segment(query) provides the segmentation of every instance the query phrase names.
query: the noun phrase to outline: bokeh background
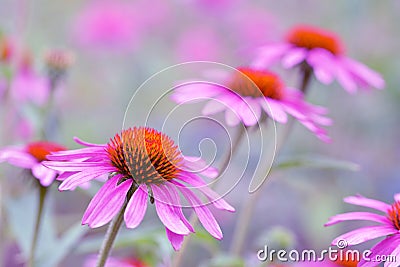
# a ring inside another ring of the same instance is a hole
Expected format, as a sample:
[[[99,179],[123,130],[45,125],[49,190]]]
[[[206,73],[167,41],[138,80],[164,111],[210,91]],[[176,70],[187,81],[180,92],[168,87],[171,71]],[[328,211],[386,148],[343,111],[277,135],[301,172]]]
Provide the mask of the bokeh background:
[[[334,237],[346,230],[353,229],[363,223],[352,223],[327,228],[323,227],[329,216],[355,208],[342,203],[342,198],[357,193],[391,203],[395,193],[399,192],[400,155],[399,136],[400,119],[399,60],[400,35],[399,31],[400,3],[396,1],[383,2],[371,0],[304,1],[187,0],[121,1],[100,1],[0,0],[0,31],[2,38],[7,38],[29,53],[31,66],[38,75],[46,75],[45,53],[55,49],[64,49],[74,54],[74,63],[67,69],[67,75],[56,92],[51,110],[54,121],[50,138],[72,148],[80,147],[71,140],[75,135],[91,142],[104,143],[123,127],[124,116],[130,100],[139,86],[152,75],[170,66],[191,60],[203,60],[219,62],[235,67],[249,64],[257,47],[268,42],[279,41],[290,27],[299,24],[309,24],[332,30],[340,36],[346,48],[347,55],[364,63],[382,74],[387,84],[383,91],[373,90],[350,95],[336,83],[326,87],[314,80],[307,98],[313,103],[327,107],[335,124],[328,129],[333,142],[329,144],[321,142],[301,126],[295,125],[276,161],[295,159],[308,164],[274,171],[263,188],[261,198],[257,201],[242,255],[243,261],[235,261],[236,266],[258,266],[255,252],[267,245],[278,247],[326,249]],[[45,258],[57,253],[62,254],[52,264],[44,261],[43,266],[82,266],[88,255],[95,254],[106,227],[90,230],[79,224],[83,211],[98,186],[94,184],[89,191],[59,192],[53,187],[47,209],[46,223],[41,232],[41,257]],[[0,169],[1,181],[1,244],[0,265],[7,267],[22,266],[21,258],[28,244],[35,211],[35,188],[23,172],[3,164]],[[237,210],[236,214],[215,213],[224,233],[224,239],[220,242],[213,241],[200,231],[185,253],[183,266],[230,266],[222,256],[227,253],[235,233],[235,225],[243,203],[248,195],[247,189],[256,160],[254,155],[249,163],[249,170],[226,198]],[[117,257],[137,259],[150,266],[157,266],[168,261],[173,254],[153,210],[147,214],[145,220],[138,229],[122,232],[112,255]],[[175,114],[176,118],[166,126],[167,131],[180,145],[185,154],[216,155],[215,165],[220,164],[226,147],[226,132],[221,126],[206,120],[189,123],[178,137],[178,130],[182,127],[180,117],[196,116],[202,106],[196,104]],[[39,139],[43,107],[28,101],[23,102],[2,100],[0,146],[19,144]],[[145,121],[155,98],[173,86],[174,80],[184,77],[179,69],[148,83],[133,106],[129,106],[125,127],[137,125]],[[150,126],[161,129],[167,113],[175,105],[165,97],[151,112]],[[248,150],[242,147],[234,155],[229,172],[225,174],[224,180],[237,179],[242,158],[247,156]],[[290,85],[295,87],[299,80],[298,73],[277,68]],[[368,242],[358,248],[370,248],[374,242]],[[250,141],[254,140],[256,147],[260,140],[250,135]],[[264,142],[272,142],[273,138],[265,137]],[[70,242],[65,241],[65,236],[72,236]],[[228,133],[235,134],[234,129],[228,129]],[[214,140],[215,146],[207,138]]]

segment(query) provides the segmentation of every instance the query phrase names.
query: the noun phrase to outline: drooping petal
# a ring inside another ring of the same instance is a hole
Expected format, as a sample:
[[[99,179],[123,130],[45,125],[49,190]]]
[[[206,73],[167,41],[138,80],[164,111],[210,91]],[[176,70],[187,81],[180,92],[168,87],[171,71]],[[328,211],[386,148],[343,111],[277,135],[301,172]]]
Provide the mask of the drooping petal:
[[[263,69],[267,68],[273,64],[281,58],[288,50],[292,48],[292,46],[286,43],[278,43],[276,44],[272,44],[266,45],[260,48],[257,52],[257,54],[255,60],[251,63],[251,67],[255,68],[256,69]]]
[[[147,197],[148,199],[147,187],[144,183],[136,189],[128,203],[124,216],[124,218],[127,228],[135,228],[140,224],[144,217],[147,207]]]
[[[258,121],[261,115],[261,111],[260,106],[257,102],[253,103],[255,102],[249,97],[247,98],[243,98],[243,100],[241,101],[237,107],[238,113],[241,118],[241,121],[247,126],[251,126],[255,125]]]
[[[201,157],[194,157],[184,156],[185,163],[183,164],[191,171],[195,173],[199,173],[207,177],[211,178],[215,178],[217,177],[219,173],[217,169],[208,165]]]
[[[343,67],[339,67],[336,69],[336,73],[337,79],[338,81],[345,90],[351,94],[355,94],[357,91],[357,84],[354,77],[351,74],[348,70]]]
[[[54,180],[56,177],[57,173],[54,171],[46,167],[40,163],[38,163],[32,167],[32,174],[37,178],[38,178],[41,184],[46,187],[50,185]]]
[[[133,181],[131,179],[127,180],[118,186],[117,183],[120,177],[116,175],[107,181],[100,189],[93,198],[89,204],[88,208],[86,210],[82,220],[82,224],[88,224],[92,228],[100,227],[106,224],[113,219],[113,218],[120,210],[126,199],[127,193],[131,186]]]
[[[197,189],[201,191],[214,205],[217,208],[222,210],[226,210],[232,212],[236,211],[235,210],[232,206],[228,204],[225,200],[214,191],[207,186],[205,182],[200,179],[197,175],[185,172],[180,176],[177,178],[193,186]]]
[[[351,196],[344,198],[344,202],[355,205],[372,208],[377,210],[382,211],[386,213],[391,207],[389,204],[382,202],[378,200],[366,198],[360,195],[355,195],[357,196]]]
[[[220,112],[223,111],[228,108],[226,104],[218,99],[218,97],[215,98],[215,99],[208,101],[205,105],[202,110],[202,114],[207,116],[208,115],[212,115]]]
[[[195,101],[208,100],[214,98],[218,94],[224,89],[223,87],[214,83],[209,82],[205,81],[191,81],[180,84],[174,89],[174,93],[171,95],[171,99],[176,102],[180,104],[187,102]]]
[[[187,228],[192,232],[194,232],[194,228],[186,218],[183,213],[181,206],[179,195],[176,188],[176,185],[168,182],[164,184],[165,192],[166,193],[167,193],[169,198],[172,200],[172,204],[175,212],[180,218]]]
[[[336,224],[344,221],[353,220],[365,220],[377,222],[385,224],[390,224],[390,222],[387,217],[380,215],[367,212],[350,212],[348,213],[338,214],[334,216],[332,216],[324,226],[328,226]]]
[[[309,53],[307,56],[307,63],[311,66],[316,77],[320,82],[324,84],[328,84],[332,83],[335,77],[336,73],[336,69],[338,68],[337,63],[332,53],[324,49],[320,49],[316,48],[309,51]]]
[[[181,185],[179,189],[192,206],[192,207],[195,211],[199,219],[203,226],[211,235],[217,239],[222,239],[222,232],[217,222],[212,214],[208,208],[198,199],[196,195],[182,185],[176,182],[178,184],[176,185]]]
[[[107,155],[108,156],[103,147],[88,147],[90,148],[86,148],[71,150],[67,150],[63,151],[55,152],[51,154],[47,155],[47,159],[52,160],[64,161],[71,160],[86,158],[96,157],[100,157],[107,158]]]
[[[44,160],[43,165],[54,170],[61,171],[73,172],[76,171],[83,171],[86,169],[94,170],[95,169],[110,169],[111,172],[114,169],[110,163],[108,162],[90,162],[68,161],[45,161]]]
[[[181,248],[182,242],[183,244],[184,235],[177,234],[171,231],[167,228],[165,228],[166,230],[167,237],[173,247],[175,251],[177,251]]]
[[[107,145],[103,144],[97,144],[91,143],[84,141],[77,137],[73,137],[73,140],[77,143],[84,146],[91,147],[103,147],[103,148]]]
[[[381,75],[378,73],[369,68],[363,64],[352,59],[344,57],[343,56],[340,60],[344,67],[352,74],[363,82],[362,86],[363,85],[366,84],[365,85],[374,87],[378,89],[383,89],[385,86],[385,82]]]
[[[102,169],[98,169],[92,170],[90,169],[81,171],[71,175],[64,180],[59,186],[59,190],[63,191],[64,190],[73,190],[78,186],[89,181],[94,179],[102,175],[110,173],[110,169],[108,168],[104,168]]]
[[[232,127],[237,126],[240,122],[240,118],[238,114],[234,111],[231,109],[226,109],[225,112],[225,118],[227,125]]]
[[[185,224],[184,224],[179,216],[171,205],[171,199],[156,185],[151,185],[151,187],[155,201],[155,205],[157,213],[160,219],[165,226],[174,233],[182,235],[186,235],[190,233],[190,231]]]
[[[308,50],[303,48],[294,47],[286,52],[284,56],[282,58],[282,66],[287,69],[291,68],[297,65],[303,61],[304,61],[308,53]]]
[[[399,231],[392,226],[384,225],[382,226],[371,226],[360,228],[344,234],[340,236],[333,240],[332,245],[336,245],[338,241],[342,240],[346,241],[348,245],[356,245],[376,238],[393,234]]]
[[[280,123],[286,123],[287,121],[287,115],[280,103],[271,99],[266,100],[264,99],[260,99],[260,103],[265,112],[274,120]]]
[[[375,245],[375,246],[370,249],[371,253],[372,254],[366,255],[368,257],[366,258],[363,257],[358,265],[360,267],[373,267],[377,266],[378,262],[376,260],[378,255],[381,256],[387,256],[392,254],[396,248],[398,248],[400,244],[400,236],[398,235],[394,235],[389,237],[388,237]],[[394,263],[386,262],[384,266],[387,267],[397,267],[399,263],[400,262]]]
[[[39,162],[31,155],[20,148],[16,148],[8,147],[10,148],[5,148],[0,150],[0,162],[2,162],[6,161],[10,164],[18,167],[30,169]]]

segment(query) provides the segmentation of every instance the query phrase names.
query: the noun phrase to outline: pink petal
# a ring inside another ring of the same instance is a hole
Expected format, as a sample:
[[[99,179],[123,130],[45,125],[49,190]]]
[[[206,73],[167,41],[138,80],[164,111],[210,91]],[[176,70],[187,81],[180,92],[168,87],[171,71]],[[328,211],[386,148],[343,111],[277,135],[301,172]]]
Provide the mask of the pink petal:
[[[84,215],[82,220],[82,224],[88,224],[92,228],[100,227],[106,224],[113,219],[113,218],[120,210],[126,199],[127,193],[131,186],[133,181],[131,179],[127,180],[118,186],[117,183],[120,177],[114,176],[103,185],[90,202],[88,207]]]
[[[240,119],[238,114],[236,112],[229,108],[230,109],[226,109],[225,114],[225,118],[227,125],[232,127],[236,126],[240,123]]]
[[[219,172],[216,168],[208,166],[208,165],[204,160],[199,157],[192,157],[186,156],[184,157],[185,161],[185,165],[191,172],[198,173],[210,178],[214,178],[218,177]]]
[[[225,110],[225,109],[230,108],[223,102],[222,102],[217,98],[215,98],[215,99],[208,101],[205,105],[202,110],[202,114],[205,115],[212,115]]]
[[[196,196],[196,195],[182,185],[179,189],[185,197],[188,200],[192,207],[195,211],[199,219],[203,226],[211,235],[217,239],[222,239],[222,232],[217,222],[214,217],[210,211]]]
[[[172,183],[165,183],[164,186],[165,191],[164,192],[168,194],[169,199],[172,200],[172,204],[175,212],[180,218],[187,228],[192,232],[194,232],[194,229],[188,220],[187,220],[182,211],[179,195],[176,188],[176,185]]]
[[[286,43],[278,43],[276,44],[272,44],[266,45],[258,49],[258,51],[256,55],[256,59],[251,63],[251,67],[258,69],[262,69],[267,68],[278,61],[288,50],[292,48],[292,46]]]
[[[147,187],[145,184],[141,184],[136,190],[133,194],[127,206],[124,216],[124,218],[127,228],[135,228],[140,224],[144,217],[147,207],[147,197],[148,199]]]
[[[168,239],[176,252],[177,251],[181,248],[182,242],[183,244],[184,235],[177,234],[171,231],[167,228],[165,228],[166,230],[166,234]]]
[[[102,148],[98,148],[98,147],[94,148],[90,147],[91,148],[86,148],[71,150],[67,150],[63,151],[55,152],[47,156],[47,159],[52,160],[65,161],[84,158],[99,157],[103,157],[105,160],[108,156],[108,155],[104,149],[102,146]]]
[[[35,177],[39,179],[39,180],[42,185],[47,187],[48,186],[55,180],[57,173],[54,171],[48,168],[47,168],[40,163],[37,163],[36,165],[32,167],[32,173]]]
[[[394,195],[395,202],[396,201],[400,201],[400,193],[398,193]]]
[[[377,222],[385,224],[390,224],[390,221],[384,216],[371,213],[367,212],[348,212],[350,213],[345,213],[336,215],[331,217],[327,223],[326,222],[325,226],[328,226],[336,224],[344,221],[351,220],[365,220]]]
[[[150,185],[154,196],[156,210],[159,217],[162,222],[168,229],[177,234],[186,235],[190,233],[190,230],[187,228],[173,208],[170,203],[172,202],[164,192],[156,185]]]
[[[238,113],[241,118],[241,119],[246,126],[252,126],[256,124],[261,115],[261,111],[260,106],[257,102],[255,104],[254,101],[250,98],[244,98],[239,104],[238,109]]]
[[[348,245],[356,245],[376,238],[393,234],[398,232],[399,231],[392,226],[383,225],[385,226],[371,226],[360,228],[344,234],[340,236],[333,240],[332,245],[336,245],[338,241],[342,240],[346,241]]]
[[[260,103],[265,112],[274,120],[280,123],[286,123],[287,121],[287,115],[283,108],[279,102],[271,99],[265,100],[267,99],[260,99]]]
[[[192,81],[178,85],[171,96],[171,99],[176,102],[181,104],[186,102],[204,100],[208,100],[214,97],[221,92],[224,88],[216,84],[204,81]]]
[[[232,212],[236,211],[235,210],[232,206],[228,204],[225,200],[214,191],[207,186],[205,182],[200,179],[197,175],[186,172],[182,174],[184,175],[179,176],[179,179],[193,186],[197,189],[201,191],[214,205],[217,208],[222,210],[226,210]]]
[[[307,63],[311,66],[316,77],[320,82],[324,84],[328,84],[332,83],[336,74],[336,69],[338,68],[337,63],[335,58],[331,53],[324,49],[311,49],[307,57]]]
[[[291,68],[305,60],[306,57],[308,52],[307,49],[294,47],[286,52],[282,59],[282,66],[287,69]]]
[[[59,189],[59,190],[63,191],[64,190],[73,190],[78,186],[89,181],[94,179],[102,175],[110,173],[110,169],[106,168],[102,168],[104,169],[96,169],[94,170],[90,169],[81,171],[69,176],[60,184]]]
[[[346,91],[352,94],[356,93],[357,91],[357,84],[354,78],[349,71],[342,66],[338,66],[336,70],[336,74],[338,82],[341,84]]]
[[[94,170],[95,169],[110,169],[110,171],[115,170],[109,162],[88,162],[68,161],[44,161],[43,164],[44,165],[54,170],[65,172],[65,171],[69,172],[82,171],[88,169]]]
[[[104,147],[107,145],[103,144],[96,144],[87,142],[82,140],[77,137],[74,137],[73,140],[77,143],[84,146],[91,147]]]
[[[349,58],[342,58],[341,60],[343,65],[347,68],[346,69],[356,77],[361,80],[367,85],[373,86],[374,87],[378,89],[383,89],[385,86],[385,82],[381,75],[378,73],[369,68],[363,64]]]
[[[10,164],[19,167],[29,169],[36,165],[38,160],[31,155],[20,148],[14,148],[8,147],[10,148],[5,148],[1,150],[0,151],[0,162],[2,162],[6,161]]]
[[[344,202],[355,205],[372,208],[377,210],[382,211],[386,213],[391,207],[389,204],[373,199],[366,198],[360,195],[356,195],[358,196],[351,196],[344,198]]]
[[[381,256],[396,255],[396,253],[398,253],[400,246],[400,236],[398,235],[395,235],[388,237],[375,245],[375,246],[370,249],[371,253],[372,254],[368,255],[367,254],[368,260],[364,258],[363,257],[358,265],[360,267],[373,267],[377,266],[378,262],[374,261],[376,260],[376,256]],[[384,266],[387,267],[397,267],[399,263],[399,258],[397,258],[397,264],[396,262],[392,263],[386,262]]]

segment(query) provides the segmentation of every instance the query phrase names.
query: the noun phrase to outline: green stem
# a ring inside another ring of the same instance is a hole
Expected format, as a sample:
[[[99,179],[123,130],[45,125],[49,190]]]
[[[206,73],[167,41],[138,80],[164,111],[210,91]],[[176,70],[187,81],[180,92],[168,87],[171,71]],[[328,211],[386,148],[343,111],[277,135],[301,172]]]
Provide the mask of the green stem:
[[[241,126],[238,127],[240,127],[234,141],[233,142],[231,150],[226,155],[224,159],[220,168],[220,173],[224,171],[227,168],[232,157],[237,150],[246,130],[246,128]],[[192,239],[192,235],[188,235],[184,240],[180,249],[175,255],[172,262],[172,267],[177,267],[181,266],[185,253],[188,248],[188,246]],[[189,220],[190,224],[195,228],[199,221],[197,216],[193,213]],[[217,183],[217,181],[210,186],[210,188],[212,188],[216,187]]]
[[[306,95],[310,86],[311,78],[312,78],[313,70],[308,64],[304,63],[301,65],[301,69],[303,74],[300,83],[299,88],[301,92],[305,95]],[[277,152],[281,150],[286,140],[288,139],[289,135],[292,131],[294,124],[295,120],[293,117],[289,118],[287,122],[283,133],[279,139],[278,138],[278,143],[276,147]]]
[[[101,247],[99,253],[98,259],[96,265],[96,267],[104,267],[112,248],[113,244],[124,219],[124,214],[128,203],[135,190],[135,187],[134,189],[129,191],[126,199],[121,209],[117,215],[110,223],[106,233]]]
[[[34,267],[35,253],[37,245],[40,228],[41,223],[42,221],[42,217],[45,200],[48,190],[48,188],[43,186],[39,183],[39,197],[38,210],[37,212],[35,226],[33,234],[33,238],[31,244],[30,253],[28,262],[27,266],[30,267]]]
[[[258,199],[262,192],[261,187],[258,190],[251,194],[244,204],[241,209],[236,227],[235,227],[233,239],[230,251],[232,255],[239,256],[242,250],[245,240],[250,224],[253,213]]]
[[[251,194],[247,200],[243,205],[240,211],[239,217],[235,229],[232,243],[230,251],[232,255],[237,256],[241,254],[243,247],[253,214],[257,201],[261,195],[262,189],[262,185],[258,190]],[[308,90],[310,83],[312,75],[312,68],[305,64],[302,65],[303,75],[299,88],[305,95]],[[278,155],[282,148],[284,143],[287,139],[292,129],[294,123],[294,119],[290,119],[287,123],[285,130],[281,137],[278,141],[276,148],[276,155]]]

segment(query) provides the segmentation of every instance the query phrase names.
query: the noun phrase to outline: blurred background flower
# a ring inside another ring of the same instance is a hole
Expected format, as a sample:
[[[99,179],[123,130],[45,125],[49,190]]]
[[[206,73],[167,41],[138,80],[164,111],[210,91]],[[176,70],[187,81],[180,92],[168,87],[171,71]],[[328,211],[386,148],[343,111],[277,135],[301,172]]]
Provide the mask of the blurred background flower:
[[[286,167],[274,172],[267,182],[262,195],[257,203],[242,253],[243,258],[254,255],[261,248],[257,237],[277,224],[290,230],[296,240],[296,248],[326,249],[335,236],[364,224],[360,222],[327,228],[322,227],[330,216],[347,211],[349,207],[341,202],[342,197],[359,193],[388,203],[392,201],[392,196],[400,191],[399,175],[400,147],[397,136],[400,130],[398,48],[400,44],[398,29],[400,6],[398,2],[383,3],[372,0],[357,1],[339,0],[328,4],[317,1],[228,0],[118,1],[61,1],[40,0],[26,1],[0,0],[0,93],[1,147],[26,143],[35,140],[41,133],[44,111],[49,94],[43,79],[49,79],[43,54],[55,48],[64,48],[75,54],[75,62],[65,82],[65,89],[57,90],[53,110],[59,121],[58,134],[52,135],[53,140],[72,148],[78,147],[71,139],[75,135],[99,143],[106,143],[109,137],[122,128],[125,111],[131,97],[145,80],[162,69],[186,60],[213,60],[234,66],[248,65],[255,56],[255,47],[282,40],[291,27],[301,24],[312,25],[334,31],[346,46],[346,53],[382,75],[386,83],[385,90],[361,91],[354,97],[341,90],[337,82],[326,86],[316,82],[311,83],[307,100],[312,103],[325,106],[335,123],[329,130],[333,143],[325,144],[317,140],[303,127],[294,126],[291,134],[276,161],[277,165]],[[39,246],[38,250],[49,257],[39,259],[44,264],[51,261],[48,266],[82,266],[88,254],[96,253],[105,229],[101,228],[88,232],[86,227],[69,228],[79,221],[85,208],[101,184],[94,182],[92,189],[58,194],[54,189],[53,214],[45,218],[48,242]],[[21,266],[21,256],[26,254],[26,243],[30,238],[27,210],[35,210],[29,190],[18,177],[21,173],[3,163],[0,170],[2,215],[0,224],[0,244],[2,264],[8,267]],[[148,212],[147,224],[133,234],[123,230],[116,243],[116,255],[134,255],[151,266],[168,265],[172,250],[166,241],[165,233],[157,222],[155,213]],[[235,215],[216,212],[215,217],[224,229],[224,239],[217,243],[200,230],[187,250],[182,266],[212,266],[218,262],[217,252],[228,250],[234,235]],[[207,119],[188,124],[178,139],[184,154],[206,153],[209,149],[205,141],[194,146],[194,140],[215,137],[217,147],[223,147],[214,156],[218,164],[227,148],[222,128]],[[142,124],[158,97],[173,86],[181,76],[169,73],[157,79],[153,79],[127,116],[126,127]],[[240,206],[248,189],[252,169],[256,168],[257,158],[252,154],[245,176],[225,197],[234,206]],[[165,117],[173,105],[166,96],[151,112],[150,126],[161,130]],[[173,137],[181,126],[179,119],[198,116],[202,106],[193,106],[176,115],[175,120],[168,121],[166,133]],[[232,160],[233,167],[225,172],[223,181],[229,185],[244,170],[236,168],[248,154],[241,146]],[[288,86],[295,87],[300,83],[297,71],[283,69],[278,65],[272,68],[281,75]],[[20,46],[30,51],[30,63],[24,65],[17,59],[22,59]],[[358,245],[359,249],[372,248],[373,242]],[[251,134],[253,146],[257,147],[260,141]],[[278,125],[278,134],[285,125]],[[239,261],[233,263],[244,265],[246,261]],[[58,247],[57,254],[51,247]]]

